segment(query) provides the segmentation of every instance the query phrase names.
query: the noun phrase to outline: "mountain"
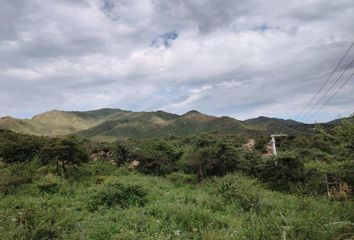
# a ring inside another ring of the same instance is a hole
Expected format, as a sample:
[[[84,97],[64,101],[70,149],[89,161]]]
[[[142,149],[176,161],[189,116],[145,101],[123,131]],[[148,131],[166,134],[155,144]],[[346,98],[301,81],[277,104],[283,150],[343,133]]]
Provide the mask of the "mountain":
[[[7,117],[0,118],[0,128],[9,129],[18,132],[35,135],[55,136],[60,135],[65,135],[78,132],[95,126],[101,123],[109,120],[114,117],[127,111],[116,109],[102,109],[98,110],[84,112],[72,111],[61,111],[55,110],[44,113],[37,115],[30,119],[18,119]]]
[[[113,140],[119,138],[140,138],[159,137],[158,130],[168,125],[180,116],[173,114],[161,111],[156,112],[127,112],[109,120],[101,123],[91,128],[78,132],[78,135],[88,138],[92,138],[98,140]]]
[[[56,136],[60,136],[74,133],[83,137],[98,140],[112,141],[121,138],[144,138],[178,136],[184,136],[192,134],[208,133],[227,134],[236,134],[248,136],[252,136],[261,134],[278,133],[297,134],[299,133],[308,134],[314,126],[313,124],[306,124],[290,120],[277,119],[277,118],[260,117],[243,121],[237,120],[228,116],[219,117],[207,115],[194,110],[188,112],[182,115],[174,114],[162,111],[150,112],[134,112],[117,109],[112,109],[106,108],[97,110],[80,112],[78,111],[61,111],[55,110],[37,115],[30,119],[18,119],[10,117],[6,117],[0,118],[0,128],[8,129],[18,132],[35,135]]]
[[[306,124],[292,120],[289,119],[287,120],[275,118],[272,118],[261,116],[260,117],[246,120],[244,122],[247,126],[253,129],[257,129],[264,132],[275,133],[273,132],[290,134],[303,133],[308,133],[311,129],[315,127],[315,125],[313,124]]]
[[[258,131],[254,129],[250,129],[240,121],[233,118],[227,117],[217,117],[203,114],[194,110],[190,111],[176,119],[166,126],[158,130],[158,135],[167,136],[182,136],[192,134],[199,134],[205,132],[224,134],[236,134],[245,135],[258,132]]]
[[[9,116],[5,116],[7,117],[0,118],[0,128],[9,129],[14,131],[24,133],[31,134],[36,130],[34,130],[32,125],[26,120],[18,119],[13,118]]]
[[[336,125],[342,122],[343,121],[349,120],[352,119],[352,118],[354,115],[351,115],[353,116],[341,118],[335,119],[327,123],[327,124],[332,125]]]

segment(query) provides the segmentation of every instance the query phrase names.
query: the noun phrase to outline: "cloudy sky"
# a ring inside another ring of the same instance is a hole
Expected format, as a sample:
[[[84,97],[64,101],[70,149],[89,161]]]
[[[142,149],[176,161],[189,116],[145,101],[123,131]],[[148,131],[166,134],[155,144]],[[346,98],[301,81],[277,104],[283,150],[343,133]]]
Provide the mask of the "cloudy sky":
[[[354,40],[354,2],[350,0],[288,0],[237,0],[62,0],[50,1],[42,0],[1,0],[0,5],[0,116],[9,115],[22,118],[53,109],[68,110],[86,110],[107,107],[139,111],[163,110],[176,113],[183,113],[192,109],[217,116],[226,115],[241,119],[256,117],[261,115],[285,118],[295,118],[307,104],[328,76]],[[307,122],[324,121],[354,113],[354,76],[321,111]],[[354,58],[354,46],[329,82],[334,81]],[[354,70],[353,63],[328,96],[337,89]]]

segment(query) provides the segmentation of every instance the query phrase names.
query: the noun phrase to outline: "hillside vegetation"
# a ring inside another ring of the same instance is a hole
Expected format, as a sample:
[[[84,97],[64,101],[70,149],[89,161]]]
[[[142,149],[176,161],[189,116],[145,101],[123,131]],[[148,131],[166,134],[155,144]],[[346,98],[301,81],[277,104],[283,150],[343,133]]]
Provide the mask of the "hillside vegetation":
[[[21,133],[31,134],[33,135],[54,136],[65,135],[75,133],[79,131],[87,129],[109,120],[113,117],[121,114],[125,113],[125,111],[109,109],[101,109],[99,110],[83,112],[71,112],[59,111],[55,110],[34,116],[32,119],[17,119],[9,117],[0,118],[0,128],[3,128],[15,131]]]
[[[52,111],[35,116],[31,119],[16,119],[9,117],[0,118],[0,128],[8,129],[16,132],[41,136],[61,136],[71,134],[77,134],[83,137],[103,141],[112,141],[125,138],[153,138],[175,136],[187,136],[193,134],[209,133],[218,134],[236,134],[246,136],[259,136],[265,133],[269,133],[280,132],[290,134],[308,134],[313,132],[314,125],[301,123],[290,120],[285,120],[273,118],[261,117],[244,121],[240,121],[230,117],[218,117],[206,115],[194,110],[182,115],[178,115],[162,111],[152,112],[133,112],[116,109],[102,109],[93,111],[81,112]],[[332,127],[335,123],[332,123],[324,126]]]
[[[0,130],[0,239],[285,239],[352,239],[354,235],[354,205],[353,198],[354,174],[354,118],[340,122],[334,129],[315,127],[315,134],[278,139],[279,156],[266,155],[266,135],[255,137],[255,146],[245,147],[248,138],[238,135],[204,134],[182,137],[174,136],[156,139],[126,139],[113,142],[95,142],[74,136],[62,137],[41,137],[17,133],[7,130]]]

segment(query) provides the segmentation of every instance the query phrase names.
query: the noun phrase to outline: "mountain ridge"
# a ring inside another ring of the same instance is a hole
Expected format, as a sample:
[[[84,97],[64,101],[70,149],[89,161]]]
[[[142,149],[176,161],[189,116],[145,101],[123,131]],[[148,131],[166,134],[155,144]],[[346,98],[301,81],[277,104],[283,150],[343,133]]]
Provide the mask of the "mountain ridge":
[[[8,116],[0,118],[0,128],[8,129],[17,132],[34,135],[55,136],[59,136],[71,134],[76,134],[83,137],[99,140],[106,140],[110,141],[122,138],[144,138],[159,137],[182,136],[193,134],[207,133],[253,135],[263,134],[271,132],[284,132],[290,134],[309,133],[315,124],[307,124],[288,119],[273,118],[262,116],[242,121],[228,116],[222,116],[220,117],[204,114],[196,110],[192,110],[180,115],[160,110],[149,112],[136,112],[119,109],[109,108],[84,111],[66,111],[54,110],[38,114],[29,119],[19,119]],[[340,121],[335,120],[330,122],[332,124]]]

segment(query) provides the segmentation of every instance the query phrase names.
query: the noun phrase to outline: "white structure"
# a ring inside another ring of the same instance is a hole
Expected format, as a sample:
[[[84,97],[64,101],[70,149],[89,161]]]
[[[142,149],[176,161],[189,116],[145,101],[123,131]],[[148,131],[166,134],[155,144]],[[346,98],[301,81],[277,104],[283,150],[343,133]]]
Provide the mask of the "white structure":
[[[277,155],[276,145],[275,142],[276,144],[275,137],[289,136],[286,134],[274,134],[272,135],[271,136],[271,141],[272,145],[273,155]]]

